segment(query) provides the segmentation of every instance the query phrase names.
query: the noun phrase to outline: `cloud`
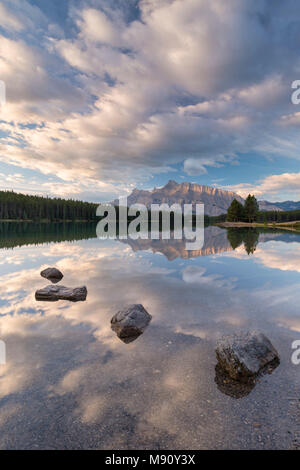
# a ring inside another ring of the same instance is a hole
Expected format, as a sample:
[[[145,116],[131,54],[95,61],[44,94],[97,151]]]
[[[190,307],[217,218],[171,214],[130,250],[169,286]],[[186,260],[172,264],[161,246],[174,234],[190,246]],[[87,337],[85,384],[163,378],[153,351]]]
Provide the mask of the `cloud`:
[[[44,16],[39,8],[31,4],[25,0],[2,0],[0,7],[0,26],[5,30],[10,33],[15,32],[19,33],[25,30],[36,30],[40,28],[45,28],[48,23],[47,18]]]
[[[203,285],[211,285],[217,288],[225,287],[229,289],[234,287],[234,279],[223,279],[221,275],[215,274],[209,275],[205,275],[206,269],[202,267],[196,266],[189,266],[183,270],[182,276],[184,283],[189,283]]]
[[[245,197],[250,193],[255,195],[261,199],[264,198],[269,199],[274,201],[280,199],[289,197],[296,199],[300,198],[300,173],[284,173],[277,175],[270,175],[255,184],[247,184],[249,183],[227,186],[223,186],[224,189],[229,189],[238,193],[240,196]]]
[[[243,152],[255,151],[264,156],[279,154],[299,159],[299,139],[295,123],[295,110],[290,100],[290,84],[297,76],[299,61],[297,46],[298,24],[296,20],[299,7],[291,0],[284,4],[233,0],[209,2],[202,0],[139,1],[138,15],[129,19],[129,9],[113,8],[109,2],[87,2],[81,7],[74,3],[69,12],[68,22],[73,26],[69,35],[57,34],[58,25],[48,26],[43,13],[35,6],[32,21],[23,21],[19,11],[31,11],[29,2],[16,0],[14,10],[8,1],[4,3],[11,35],[2,37],[0,51],[1,78],[7,83],[7,105],[1,109],[0,131],[4,134],[0,148],[0,160],[58,176],[67,184],[78,185],[83,194],[86,180],[92,185],[100,180],[110,185],[117,183],[140,183],[180,162],[188,175],[204,174],[210,166],[217,166],[235,162]],[[40,24],[36,32],[32,24]]]
[[[81,31],[81,35],[86,39],[96,42],[112,45],[120,45],[118,27],[112,23],[103,12],[93,8],[89,8],[83,10],[81,14],[81,19],[78,20],[77,23]]]
[[[199,161],[196,159],[188,158],[190,159],[185,160],[184,165],[184,171],[189,175],[202,175],[207,173],[207,171],[203,164]]]
[[[0,21],[1,27],[3,27],[7,29],[15,31],[19,31],[23,29],[24,27],[22,22],[17,18],[6,8],[5,4],[0,4]]]
[[[300,250],[298,242],[291,241],[288,243],[276,239],[273,234],[271,239],[267,237],[267,233],[265,239],[260,236],[259,243],[252,255],[253,261],[271,269],[285,271],[294,271],[300,273],[300,267],[299,263],[300,259]],[[241,260],[245,260],[249,259],[249,255],[245,251],[245,246],[239,246],[233,251],[229,252],[225,252],[222,256]],[[275,290],[270,290],[270,294]],[[281,236],[279,232],[277,236]]]
[[[0,182],[2,190],[11,190],[12,188],[17,192],[21,192],[25,194],[33,194],[45,196],[55,196],[67,198],[79,199],[83,197],[86,200],[94,202],[105,202],[113,200],[116,194],[119,196],[126,196],[134,189],[132,184],[120,183],[116,186],[115,184],[88,178],[79,182],[75,180],[74,181],[54,180],[50,175],[45,181],[41,181],[35,176],[30,178],[27,176],[19,173],[5,174],[0,172]]]

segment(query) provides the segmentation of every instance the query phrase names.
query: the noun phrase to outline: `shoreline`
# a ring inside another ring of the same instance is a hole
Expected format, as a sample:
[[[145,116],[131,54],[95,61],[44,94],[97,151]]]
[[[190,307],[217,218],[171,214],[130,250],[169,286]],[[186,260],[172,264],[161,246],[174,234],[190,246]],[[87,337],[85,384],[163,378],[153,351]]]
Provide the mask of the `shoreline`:
[[[268,223],[259,223],[255,222],[251,223],[247,222],[222,222],[215,224],[218,226],[222,228],[248,228],[246,227],[255,228],[272,228],[276,229],[277,228],[282,229],[299,232],[300,230],[300,221],[290,221],[292,222]]]

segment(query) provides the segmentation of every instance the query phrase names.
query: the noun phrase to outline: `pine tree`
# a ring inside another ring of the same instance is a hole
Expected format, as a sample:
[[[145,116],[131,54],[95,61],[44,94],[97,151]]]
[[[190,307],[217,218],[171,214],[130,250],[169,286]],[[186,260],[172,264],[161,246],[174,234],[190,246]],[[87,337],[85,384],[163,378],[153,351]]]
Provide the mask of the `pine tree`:
[[[234,222],[241,221],[244,219],[244,208],[242,204],[235,199],[234,199],[229,207],[227,212],[227,216],[226,220],[230,222]]]
[[[245,219],[246,221],[251,223],[255,221],[256,221],[258,214],[259,208],[258,203],[254,195],[249,194],[246,199],[244,207],[244,211]]]

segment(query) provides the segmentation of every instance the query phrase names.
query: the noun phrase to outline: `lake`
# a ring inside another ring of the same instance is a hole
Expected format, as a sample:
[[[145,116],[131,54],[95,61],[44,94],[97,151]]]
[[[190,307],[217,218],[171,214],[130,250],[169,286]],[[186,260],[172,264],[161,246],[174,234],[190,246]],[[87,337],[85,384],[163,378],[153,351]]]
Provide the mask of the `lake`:
[[[98,240],[94,224],[26,224],[0,223],[0,339],[6,343],[6,365],[0,365],[0,449],[295,449],[300,447],[300,366],[292,363],[292,342],[300,339],[300,235],[289,231],[222,229],[214,226],[206,227],[204,247],[197,251],[186,251],[184,240]],[[247,329],[260,329],[268,336],[279,352],[281,363],[273,372],[262,377],[254,387],[232,387],[216,370],[215,345],[221,335]],[[65,274],[61,284],[73,287],[86,285],[89,293],[85,302],[36,302],[34,292],[49,283],[40,276],[40,271],[49,266],[56,266]],[[122,342],[111,328],[110,319],[120,308],[133,303],[141,303],[152,316],[152,321],[142,335],[130,343]]]

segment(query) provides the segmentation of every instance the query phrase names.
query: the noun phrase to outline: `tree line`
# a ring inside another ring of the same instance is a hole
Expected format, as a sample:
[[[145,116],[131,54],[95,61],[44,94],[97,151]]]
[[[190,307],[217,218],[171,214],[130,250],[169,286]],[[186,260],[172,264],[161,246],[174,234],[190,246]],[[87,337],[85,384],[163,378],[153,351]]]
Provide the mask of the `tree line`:
[[[205,216],[205,223],[210,224],[221,223],[226,221],[233,222],[246,222],[269,223],[280,223],[300,221],[300,210],[284,211],[259,211],[259,204],[254,196],[249,195],[246,200],[244,205],[235,199],[234,199],[229,207],[227,212],[218,216]]]
[[[96,215],[97,204],[70,199],[54,198],[30,195],[26,195],[12,191],[0,191],[0,220],[44,221],[95,221],[99,219]],[[266,223],[269,222],[287,222],[300,220],[300,210],[288,211],[259,211],[258,203],[254,196],[249,195],[246,200],[244,205],[235,199],[232,202],[226,214],[214,217],[205,215],[205,225],[227,221],[239,222],[237,221]],[[118,220],[118,207],[116,211]]]
[[[53,198],[31,195],[26,195],[12,191],[0,191],[0,220],[24,220],[53,221],[68,220],[72,221],[81,220],[96,220],[96,211],[98,204],[69,199]]]

